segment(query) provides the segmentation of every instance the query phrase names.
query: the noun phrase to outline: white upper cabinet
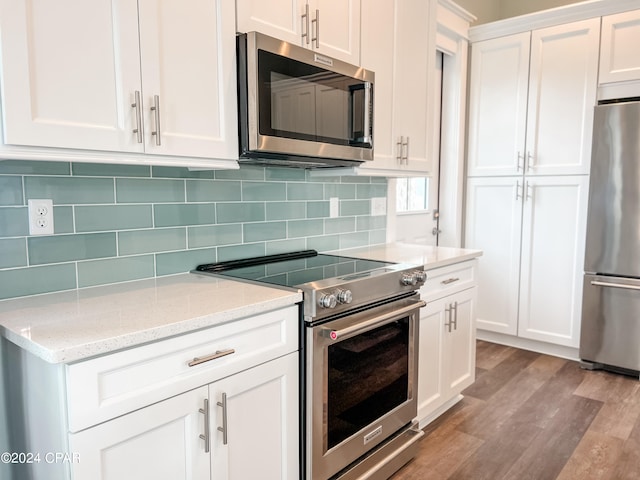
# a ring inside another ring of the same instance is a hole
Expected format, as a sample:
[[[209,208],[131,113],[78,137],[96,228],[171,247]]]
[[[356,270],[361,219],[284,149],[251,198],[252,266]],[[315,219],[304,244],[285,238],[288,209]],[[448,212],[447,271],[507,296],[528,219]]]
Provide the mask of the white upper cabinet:
[[[602,18],[602,40],[599,75],[599,83],[603,84],[622,81],[640,80],[640,51],[638,47],[640,43],[640,10],[606,16]]]
[[[398,171],[410,171],[426,174],[431,170],[434,137],[430,133],[435,129],[435,64],[436,60],[433,3],[420,0],[401,0],[389,1],[375,0],[367,3],[367,8],[362,11],[362,67],[375,71],[374,134],[374,161],[362,165],[362,170],[375,169]]]
[[[360,65],[360,0],[269,0],[237,0],[237,31],[242,33],[257,31],[276,38],[312,49],[318,52],[355,65]]]
[[[584,174],[589,172],[591,149],[590,139],[593,117],[593,107],[596,102],[600,19],[592,19],[475,43],[472,48],[469,137],[469,176],[520,175]]]
[[[0,0],[2,109],[2,122],[5,146],[54,147],[73,149],[77,158],[77,149],[126,153],[142,153],[173,157],[237,159],[237,142],[234,9],[233,3],[223,0],[195,0],[187,3],[152,0],[98,0],[90,2],[74,0],[23,2]]]
[[[530,31],[520,34],[479,42],[472,44],[469,118],[468,163],[468,175],[511,175],[521,173],[519,167],[522,161],[518,157],[524,154],[530,46]]]
[[[0,4],[0,16],[2,59],[2,107],[5,144],[143,152],[143,145],[135,142],[136,117],[131,105],[135,100],[134,93],[141,90],[140,64],[138,44],[137,5],[135,1],[100,0],[89,2],[78,0],[64,0],[57,2],[18,2],[11,0],[3,0]]]

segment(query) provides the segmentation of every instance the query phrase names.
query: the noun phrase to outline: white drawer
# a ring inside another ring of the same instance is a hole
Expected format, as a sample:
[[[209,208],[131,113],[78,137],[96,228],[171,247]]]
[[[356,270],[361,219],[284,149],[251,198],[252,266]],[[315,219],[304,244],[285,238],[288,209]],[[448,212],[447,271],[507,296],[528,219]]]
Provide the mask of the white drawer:
[[[427,270],[427,280],[420,290],[421,299],[427,301],[432,301],[471,287],[476,284],[476,276],[477,260],[471,260],[430,270]]]
[[[69,427],[72,433],[96,424],[222,378],[297,350],[298,346],[298,306],[293,306],[236,321],[70,365],[66,367]],[[194,358],[203,359],[217,352],[231,352],[192,366]]]

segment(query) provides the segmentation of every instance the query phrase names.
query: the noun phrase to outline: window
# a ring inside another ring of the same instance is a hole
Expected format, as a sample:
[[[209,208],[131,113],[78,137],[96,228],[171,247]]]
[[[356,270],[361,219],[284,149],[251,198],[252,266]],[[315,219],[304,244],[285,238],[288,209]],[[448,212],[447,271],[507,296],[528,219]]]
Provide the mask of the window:
[[[429,178],[425,177],[413,177],[409,178],[398,178],[396,181],[396,210],[398,213],[419,212],[425,211],[429,209],[428,195],[429,193]]]

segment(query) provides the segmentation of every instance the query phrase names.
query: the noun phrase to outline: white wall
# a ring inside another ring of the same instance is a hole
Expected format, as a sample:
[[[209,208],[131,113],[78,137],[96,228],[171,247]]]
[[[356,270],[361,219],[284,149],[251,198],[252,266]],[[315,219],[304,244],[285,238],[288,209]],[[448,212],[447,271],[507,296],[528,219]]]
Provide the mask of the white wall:
[[[476,0],[455,0],[456,3],[476,16],[478,19],[473,25],[481,24],[512,17],[557,7],[574,3],[578,3],[582,0]]]

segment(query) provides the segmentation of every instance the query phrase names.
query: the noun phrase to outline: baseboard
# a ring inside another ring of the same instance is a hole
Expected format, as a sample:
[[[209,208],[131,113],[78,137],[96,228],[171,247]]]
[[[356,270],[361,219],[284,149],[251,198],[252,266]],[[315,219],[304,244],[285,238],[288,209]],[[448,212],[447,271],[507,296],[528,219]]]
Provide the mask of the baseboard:
[[[493,332],[477,329],[476,339],[536,352],[576,361],[579,361],[579,349],[574,347],[570,347],[552,344]]]

